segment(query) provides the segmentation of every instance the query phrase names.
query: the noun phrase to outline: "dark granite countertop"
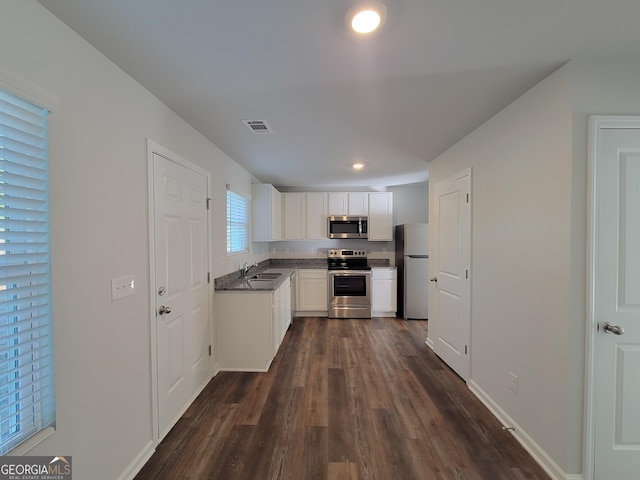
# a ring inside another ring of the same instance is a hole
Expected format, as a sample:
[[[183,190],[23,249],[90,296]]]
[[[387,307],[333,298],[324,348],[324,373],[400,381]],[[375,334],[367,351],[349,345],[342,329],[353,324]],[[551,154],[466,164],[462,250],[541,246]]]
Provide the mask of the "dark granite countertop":
[[[290,268],[276,268],[270,267],[266,269],[257,269],[250,271],[247,279],[238,278],[224,285],[216,285],[215,289],[219,292],[270,292],[274,291],[289,277],[296,271]],[[272,280],[257,280],[252,278],[262,273],[278,273],[281,275]]]
[[[284,282],[287,277],[292,275],[298,269],[327,269],[327,262],[325,258],[292,258],[290,259],[275,259],[265,260],[251,270],[248,275],[249,279],[242,279],[239,270],[214,279],[215,292],[251,292],[262,293],[274,291]],[[251,277],[264,272],[273,273],[281,273],[281,275],[273,280],[268,280],[252,281]],[[390,267],[389,259],[370,259],[369,263],[371,267]]]

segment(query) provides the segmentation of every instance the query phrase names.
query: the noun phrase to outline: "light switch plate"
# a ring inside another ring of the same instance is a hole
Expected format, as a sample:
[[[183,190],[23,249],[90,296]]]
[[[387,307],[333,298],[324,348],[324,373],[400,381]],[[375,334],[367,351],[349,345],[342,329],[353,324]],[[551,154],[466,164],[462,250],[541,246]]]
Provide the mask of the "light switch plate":
[[[112,301],[118,300],[134,294],[135,292],[135,275],[131,274],[126,276],[121,277],[112,279],[111,283],[112,293]]]

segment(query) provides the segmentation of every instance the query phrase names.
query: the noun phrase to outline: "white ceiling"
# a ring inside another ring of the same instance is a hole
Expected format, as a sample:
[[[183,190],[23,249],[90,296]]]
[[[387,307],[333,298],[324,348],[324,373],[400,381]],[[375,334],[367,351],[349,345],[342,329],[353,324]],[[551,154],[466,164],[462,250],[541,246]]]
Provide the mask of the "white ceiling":
[[[354,0],[38,0],[46,7],[262,182],[283,186],[387,186],[426,182],[428,162],[568,60],[628,55],[640,60],[640,0],[386,0],[388,15],[382,30],[369,38],[357,37],[346,30],[344,17]],[[249,119],[266,120],[274,132],[270,135],[255,135],[241,121]],[[353,172],[349,166],[357,160],[367,164],[362,172]]]

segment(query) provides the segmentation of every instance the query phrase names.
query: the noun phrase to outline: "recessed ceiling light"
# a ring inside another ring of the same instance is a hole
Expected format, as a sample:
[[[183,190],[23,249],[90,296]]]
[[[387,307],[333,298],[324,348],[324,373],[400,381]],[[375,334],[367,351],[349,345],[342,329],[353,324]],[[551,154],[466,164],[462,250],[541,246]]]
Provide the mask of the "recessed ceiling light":
[[[376,1],[366,1],[368,2],[359,3],[350,9],[346,19],[349,26],[356,32],[362,34],[371,33],[381,26],[386,18],[386,8],[380,3]]]
[[[354,163],[352,167],[353,167],[354,170],[360,170],[364,168],[364,164],[362,163]]]

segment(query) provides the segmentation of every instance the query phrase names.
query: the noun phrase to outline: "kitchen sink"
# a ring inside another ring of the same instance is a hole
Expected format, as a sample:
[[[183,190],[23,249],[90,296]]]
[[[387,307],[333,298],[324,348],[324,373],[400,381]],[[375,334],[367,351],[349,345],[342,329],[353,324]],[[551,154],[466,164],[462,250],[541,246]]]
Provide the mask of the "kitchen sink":
[[[260,273],[250,277],[250,280],[254,281],[258,280],[259,281],[270,281],[278,278],[282,275],[281,273],[271,272],[268,272],[264,273]]]

